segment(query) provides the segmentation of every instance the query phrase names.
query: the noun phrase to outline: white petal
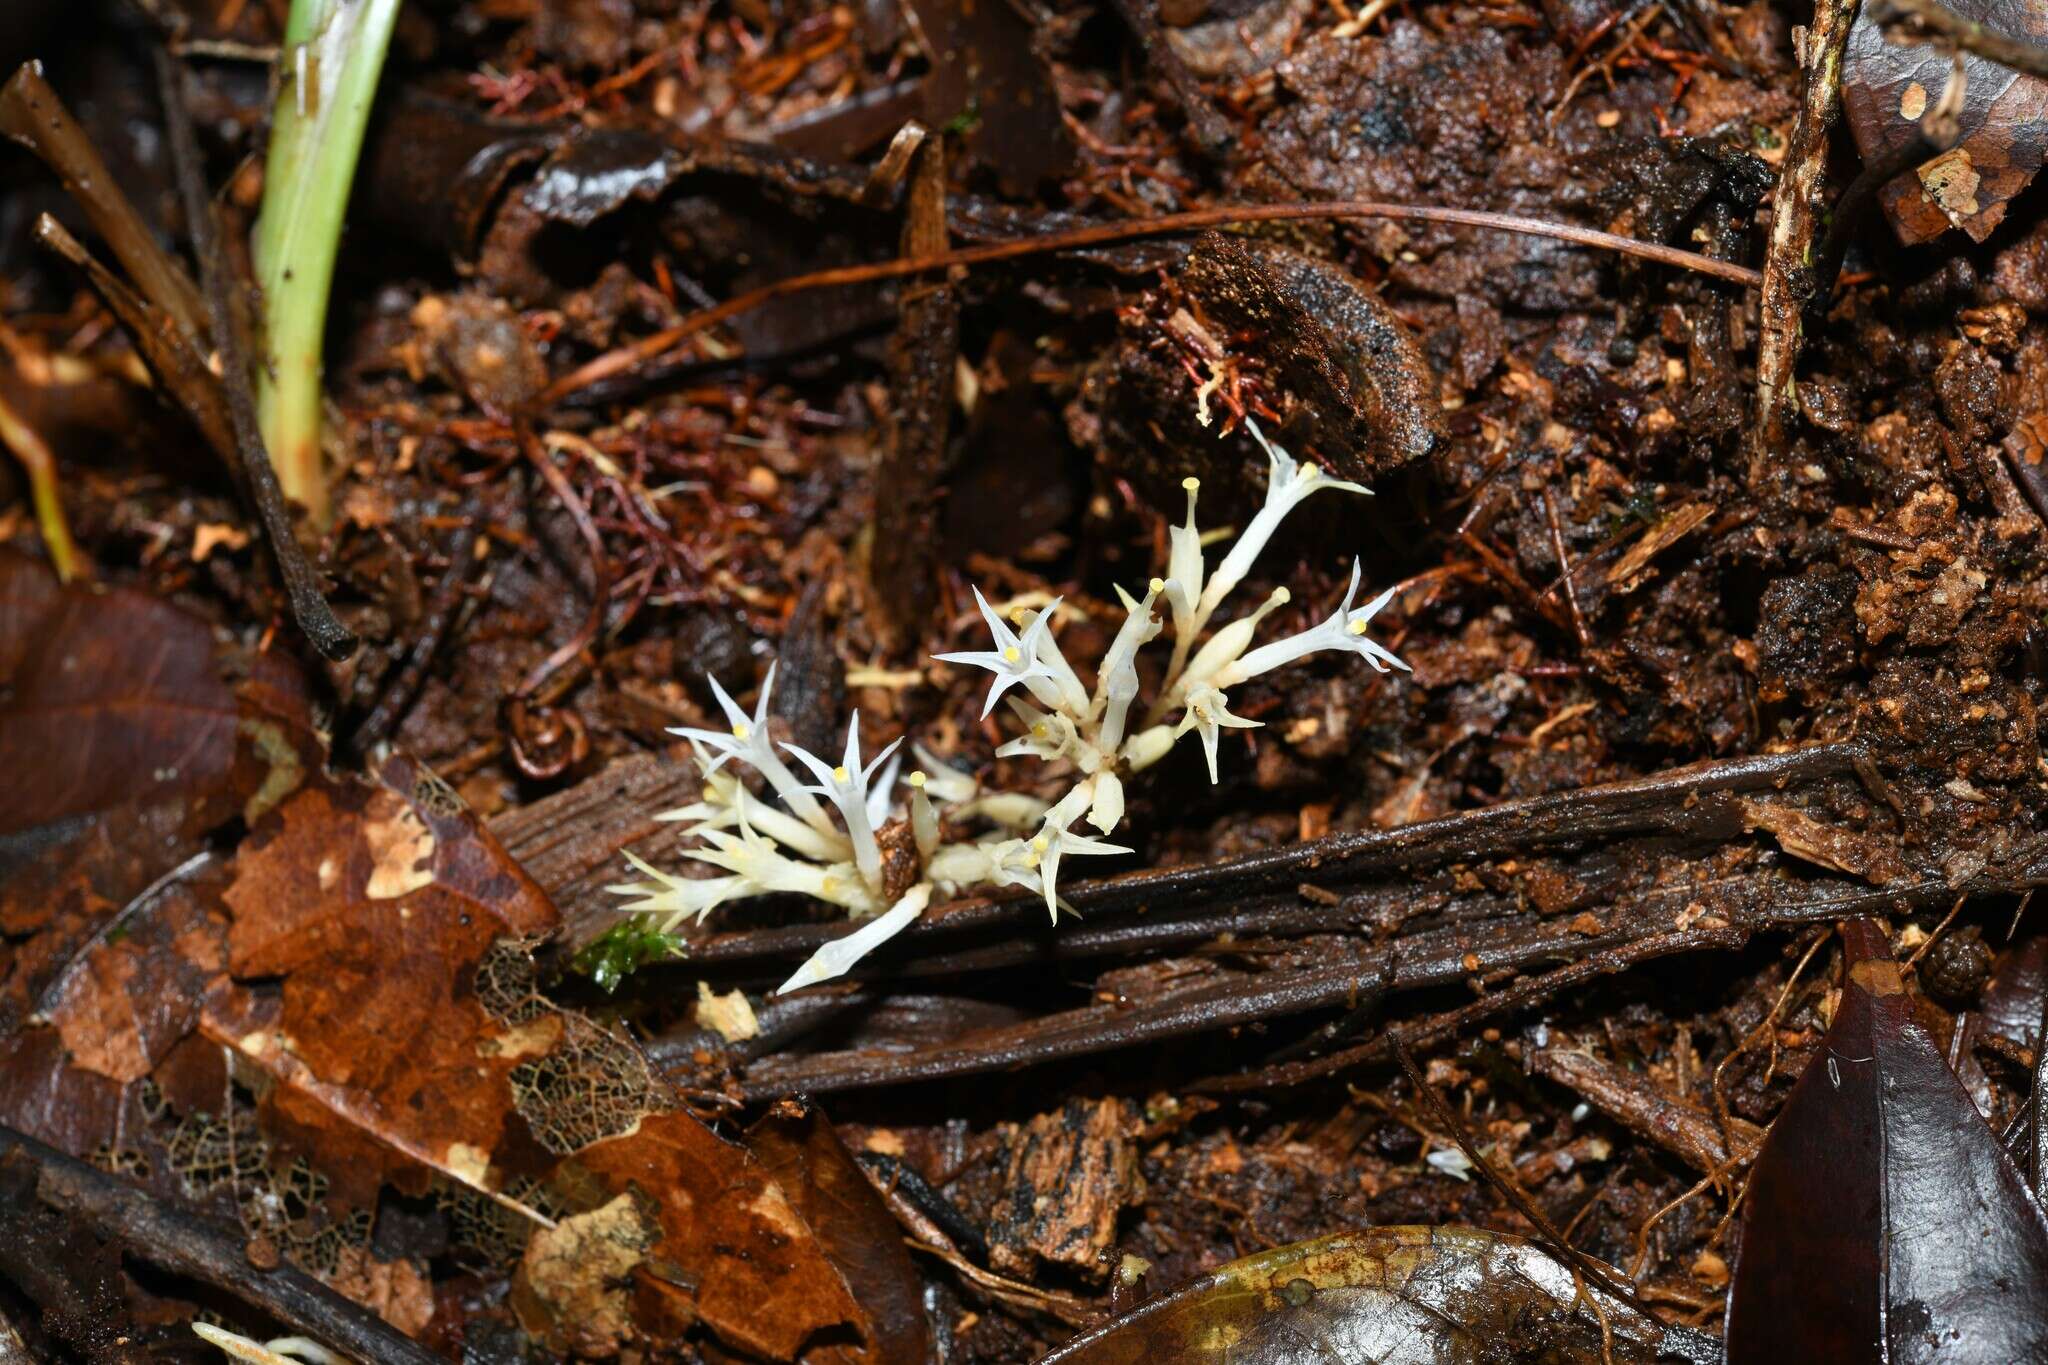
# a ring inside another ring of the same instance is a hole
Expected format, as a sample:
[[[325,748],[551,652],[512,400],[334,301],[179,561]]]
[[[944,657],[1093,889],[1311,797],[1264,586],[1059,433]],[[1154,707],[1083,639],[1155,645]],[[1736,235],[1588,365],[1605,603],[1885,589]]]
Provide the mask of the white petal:
[[[775,993],[784,994],[842,975],[873,950],[910,926],[929,904],[932,888],[929,883],[920,883],[909,890],[888,910],[849,934],[821,946]]]

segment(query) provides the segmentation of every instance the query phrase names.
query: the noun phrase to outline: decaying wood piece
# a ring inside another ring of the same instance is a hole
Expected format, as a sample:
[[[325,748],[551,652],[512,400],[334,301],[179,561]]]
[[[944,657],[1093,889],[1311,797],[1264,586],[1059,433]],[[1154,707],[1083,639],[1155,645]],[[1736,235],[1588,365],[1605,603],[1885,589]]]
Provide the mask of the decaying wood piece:
[[[959,294],[942,271],[904,283],[898,303],[898,328],[891,346],[892,399],[884,452],[875,476],[875,532],[871,555],[878,618],[898,649],[908,646],[931,615],[937,510],[947,461],[959,350]],[[906,217],[900,240],[904,256],[939,256],[949,248],[943,139],[925,136],[911,156]]]
[[[1037,1116],[1024,1125],[1006,1125],[1003,1138],[1008,1150],[1005,1185],[989,1235],[990,1265],[997,1271],[1034,1279],[1043,1263],[1054,1265],[1097,1281],[1109,1270],[1103,1255],[1114,1243],[1118,1213],[1138,1194],[1134,1116],[1122,1100],[1113,1096],[1097,1100],[1074,1097],[1058,1110]]]
[[[659,813],[694,801],[702,781],[693,762],[642,753],[616,761],[585,781],[507,812],[490,822],[491,833],[566,913],[573,904],[585,912],[570,922],[566,941],[571,949],[583,946],[617,920],[604,886],[618,879],[622,861],[617,852],[666,828],[654,819]]]
[[[1748,479],[1753,487],[1762,481],[1772,463],[1782,456],[1788,414],[1796,410],[1795,371],[1803,340],[1802,315],[1812,291],[1816,239],[1830,130],[1839,113],[1842,59],[1860,0],[1816,0],[1813,22],[1804,37],[1804,98],[1790,135],[1773,201],[1773,214],[1760,291],[1757,352],[1757,406],[1752,428]]]
[[[1376,980],[1388,957],[1393,958],[1396,991],[1495,979],[1561,962],[1554,970],[1517,978],[1467,1005],[1395,1026],[1357,1045],[1321,1057],[1203,1083],[1195,1088],[1210,1091],[1258,1090],[1306,1082],[1389,1058],[1389,1041],[1397,1035],[1415,1047],[1654,958],[1690,952],[1732,950],[1760,931],[1833,920],[1841,915],[1933,906],[1961,894],[2008,894],[2048,883],[2048,851],[2036,848],[2007,867],[1991,869],[1958,889],[1939,876],[1874,890],[1848,880],[1799,878],[1775,869],[1722,882],[1706,904],[1695,881],[1712,879],[1705,857],[1688,878],[1685,857],[1657,866],[1619,900],[1628,910],[1611,914],[1615,926],[1596,929],[1586,921],[1547,922],[1532,914],[1476,924],[1468,921],[1396,937],[1328,967],[1246,974],[1134,1004],[1091,1005],[905,1052],[856,1051],[764,1056],[747,1067],[739,1087],[746,1099],[763,1100],[794,1092],[823,1093],[1010,1070],[1020,1066],[1206,1033],[1342,1005]]]

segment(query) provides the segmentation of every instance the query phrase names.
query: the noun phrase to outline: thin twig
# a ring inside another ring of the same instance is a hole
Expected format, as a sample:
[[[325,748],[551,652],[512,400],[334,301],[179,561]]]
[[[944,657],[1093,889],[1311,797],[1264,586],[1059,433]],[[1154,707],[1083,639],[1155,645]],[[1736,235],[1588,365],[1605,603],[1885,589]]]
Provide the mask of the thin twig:
[[[1303,1083],[1386,1058],[1397,1037],[1408,1044],[1419,1045],[1462,1030],[1491,1016],[1515,1011],[1572,987],[1664,955],[1710,948],[1733,948],[1747,938],[1743,931],[1724,929],[1703,931],[1697,929],[1656,934],[1600,952],[1545,973],[1522,978],[1467,1005],[1433,1015],[1349,1049],[1309,1062],[1288,1064],[1249,1074],[1213,1077],[1188,1087],[1203,1094],[1254,1091]]]
[[[422,626],[394,677],[349,740],[349,749],[361,758],[385,738],[402,722],[434,659],[466,601],[466,591],[477,562],[476,551],[484,519],[482,508],[472,508],[450,545],[448,566],[436,587]]]
[[[184,70],[166,49],[158,47],[154,54],[180,197],[194,251],[200,265],[213,343],[220,357],[223,385],[245,485],[273,554],[294,616],[302,631],[323,657],[335,662],[347,659],[357,649],[358,638],[335,618],[318,576],[295,537],[288,509],[257,420],[246,355],[234,322],[228,283],[230,269],[218,235],[184,91]]]
[[[1405,1041],[1398,1033],[1392,1036],[1392,1048],[1396,1059],[1437,1123],[1454,1138],[1468,1160],[1539,1233],[1576,1273],[1584,1275],[1610,1295],[1654,1319],[1655,1314],[1611,1268],[1573,1247],[1518,1183],[1495,1167],[1475,1146],[1455,1112],[1422,1073]]]
[[[575,525],[590,555],[592,576],[592,606],[582,628],[532,669],[513,695],[521,700],[536,696],[547,679],[589,647],[599,637],[611,593],[611,573],[603,541],[588,509],[529,425],[521,424],[518,434],[520,448]]]
[[[107,167],[91,138],[77,123],[44,78],[40,62],[28,62],[0,90],[0,132],[30,148],[58,175],[65,189],[147,299],[170,317],[186,337],[196,339],[204,333],[201,296],[188,275],[161,245]]]
[[[2048,48],[2015,38],[1954,12],[1936,0],[1873,0],[1869,17],[1888,30],[1888,35],[1916,32],[1977,55],[1997,64],[2037,77],[2048,78]],[[2014,14],[2024,14],[2026,9],[2015,9]]]
[[[1127,222],[1103,223],[1034,238],[988,244],[934,255],[817,271],[776,281],[694,314],[674,326],[594,359],[554,383],[534,402],[537,409],[555,404],[583,389],[656,358],[700,332],[775,299],[813,289],[876,282],[938,269],[975,266],[1027,256],[1236,224],[1350,218],[1367,218],[1476,227],[1543,237],[1610,250],[1748,285],[1759,284],[1763,276],[1746,267],[1665,245],[1573,225],[1484,211],[1360,200],[1318,203],[1225,206]]]
[[[99,260],[48,213],[42,213],[31,231],[36,242],[78,268],[129,336],[158,385],[187,413],[201,437],[232,472],[239,459],[220,379],[169,314],[148,300]]]
[[[38,1166],[37,1196],[49,1206],[87,1223],[103,1238],[119,1240],[133,1255],[171,1272],[219,1288],[276,1319],[360,1360],[401,1365],[438,1365],[439,1359],[380,1318],[291,1266],[261,1271],[251,1264],[242,1239],[212,1223],[160,1203],[144,1192],[8,1127],[0,1125],[0,1155],[18,1151]]]
[[[1574,572],[1562,534],[1554,500],[1546,495],[1542,497],[1554,548],[1560,568],[1560,581],[1576,637],[1582,654],[1591,653],[1591,644],[1572,580]]]

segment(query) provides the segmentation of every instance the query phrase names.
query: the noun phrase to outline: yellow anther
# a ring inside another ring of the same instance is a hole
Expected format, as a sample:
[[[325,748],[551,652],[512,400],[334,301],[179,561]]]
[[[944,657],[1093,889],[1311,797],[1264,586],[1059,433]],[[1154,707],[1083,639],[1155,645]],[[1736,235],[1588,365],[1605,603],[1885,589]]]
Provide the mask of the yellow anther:
[[[1042,721],[1033,723],[1032,730],[1033,737],[1041,739],[1047,737],[1049,730],[1047,725]]]
[[[819,891],[821,895],[829,897],[837,892],[838,886],[836,879],[828,875],[821,878],[819,885]]]
[[[1045,836],[1041,834],[1032,839],[1031,846],[1034,851],[1041,854],[1049,848],[1049,843]]]
[[[833,778],[837,782],[843,783],[848,781],[850,776],[849,771],[844,765],[835,767],[832,771]]]
[[[921,770],[912,770],[907,779],[909,785],[916,789],[923,789],[927,783],[927,775]]]
[[[732,726],[731,732],[736,739],[744,740],[748,738],[751,732],[751,727],[745,723],[737,723]]]
[[[1156,594],[1164,591],[1165,585],[1165,580],[1154,576],[1149,582],[1148,587],[1149,592]]]
[[[1320,476],[1321,472],[1320,467],[1313,463],[1307,463],[1302,468],[1302,477],[1306,480],[1312,480]]]
[[[1349,623],[1348,632],[1354,636],[1362,636],[1366,634],[1370,624],[1366,619],[1356,619]]]
[[[1022,657],[1020,649],[1015,645],[1004,648],[1003,655],[1004,660],[1012,665],[1020,662]]]

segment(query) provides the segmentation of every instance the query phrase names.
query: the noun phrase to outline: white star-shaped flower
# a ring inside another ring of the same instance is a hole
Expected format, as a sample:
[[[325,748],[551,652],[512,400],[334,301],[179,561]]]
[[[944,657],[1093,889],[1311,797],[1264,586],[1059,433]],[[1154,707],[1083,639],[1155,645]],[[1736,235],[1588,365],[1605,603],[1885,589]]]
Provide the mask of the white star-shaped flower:
[[[827,767],[821,759],[797,746],[785,744],[784,748],[812,772],[819,784],[805,790],[828,799],[839,812],[853,846],[855,864],[871,890],[879,893],[882,883],[881,858],[870,813],[870,787],[874,774],[902,743],[899,737],[863,766],[859,748],[857,709],[850,718],[845,756],[838,767]]]
[[[1176,737],[1192,729],[1196,731],[1204,752],[1212,785],[1218,781],[1217,755],[1221,728],[1259,728],[1263,723],[1232,715],[1227,708],[1227,696],[1213,686],[1203,685],[1195,688],[1188,695],[1184,714],[1175,731]]]
[[[1028,685],[1033,678],[1055,682],[1055,671],[1039,657],[1039,643],[1048,631],[1058,599],[1041,611],[1020,636],[999,618],[976,587],[973,592],[976,603],[991,633],[996,648],[990,651],[960,652],[933,656],[940,661],[987,669],[996,675],[981,716],[985,719],[1006,689],[1022,683]]]
[[[1276,669],[1314,652],[1336,650],[1360,655],[1380,673],[1388,672],[1390,667],[1410,671],[1405,663],[1366,635],[1372,618],[1390,601],[1396,590],[1391,588],[1355,610],[1352,605],[1360,586],[1361,566],[1356,558],[1348,590],[1336,612],[1318,624],[1295,635],[1254,649],[1232,664],[1220,670],[1212,681],[1222,688]]]
[[[794,813],[818,830],[834,834],[829,818],[775,752],[769,724],[769,708],[775,667],[772,663],[760,687],[755,712],[750,717],[726,692],[713,675],[705,675],[731,726],[727,732],[691,727],[674,727],[668,732],[690,740],[710,750],[715,756],[708,771],[713,771],[735,758],[758,770]]]
[[[619,908],[631,912],[668,914],[662,932],[672,931],[685,917],[693,917],[700,923],[714,909],[731,896],[751,894],[744,878],[738,875],[698,878],[684,877],[664,872],[652,866],[629,850],[620,851],[634,868],[650,880],[607,886],[607,890],[614,894],[640,898]]]

